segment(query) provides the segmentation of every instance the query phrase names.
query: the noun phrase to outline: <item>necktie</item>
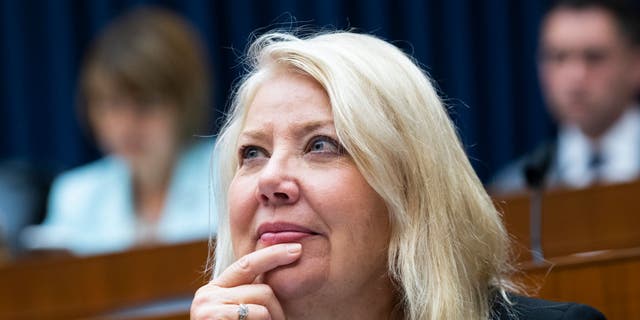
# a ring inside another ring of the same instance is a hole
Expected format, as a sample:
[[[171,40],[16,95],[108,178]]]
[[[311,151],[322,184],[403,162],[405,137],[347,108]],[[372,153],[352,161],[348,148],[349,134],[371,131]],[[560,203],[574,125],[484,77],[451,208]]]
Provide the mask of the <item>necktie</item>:
[[[590,157],[588,164],[588,169],[592,176],[592,182],[595,183],[601,181],[602,177],[602,167],[604,163],[604,159],[600,151],[596,150],[593,150]]]

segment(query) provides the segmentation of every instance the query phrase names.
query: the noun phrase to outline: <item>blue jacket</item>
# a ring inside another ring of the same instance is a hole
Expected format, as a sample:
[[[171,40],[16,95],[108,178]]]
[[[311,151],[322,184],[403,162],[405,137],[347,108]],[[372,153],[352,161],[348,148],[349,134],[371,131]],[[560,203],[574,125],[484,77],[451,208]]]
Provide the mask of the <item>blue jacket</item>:
[[[46,236],[49,246],[69,249],[78,255],[102,253],[123,250],[135,244],[137,219],[134,210],[129,170],[124,162],[114,156],[105,158],[67,172],[55,179],[51,190],[48,213],[43,226],[56,237]],[[172,243],[205,238],[216,230],[217,221],[209,191],[213,142],[194,144],[181,155],[175,167],[162,214],[157,226],[158,241]]]

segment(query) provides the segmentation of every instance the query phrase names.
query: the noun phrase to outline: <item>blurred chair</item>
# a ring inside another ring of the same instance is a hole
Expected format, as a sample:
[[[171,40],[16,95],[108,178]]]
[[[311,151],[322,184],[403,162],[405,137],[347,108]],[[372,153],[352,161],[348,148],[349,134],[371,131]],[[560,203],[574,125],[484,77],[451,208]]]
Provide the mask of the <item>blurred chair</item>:
[[[46,209],[47,198],[52,179],[52,174],[45,169],[39,168],[24,161],[12,160],[0,161],[0,236],[5,247],[10,255],[17,255],[22,249],[19,240],[19,235],[22,229],[28,225],[41,222],[43,220]]]

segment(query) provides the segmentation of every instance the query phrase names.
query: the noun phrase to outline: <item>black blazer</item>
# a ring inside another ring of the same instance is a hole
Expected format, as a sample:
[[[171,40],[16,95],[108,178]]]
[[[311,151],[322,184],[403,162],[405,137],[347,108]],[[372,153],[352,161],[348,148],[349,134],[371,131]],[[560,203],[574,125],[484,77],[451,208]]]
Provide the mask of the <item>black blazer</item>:
[[[494,315],[491,319],[500,320],[606,320],[603,314],[597,310],[589,306],[575,303],[561,303],[515,295],[508,296],[514,304],[510,306],[500,299],[495,302],[493,309]]]

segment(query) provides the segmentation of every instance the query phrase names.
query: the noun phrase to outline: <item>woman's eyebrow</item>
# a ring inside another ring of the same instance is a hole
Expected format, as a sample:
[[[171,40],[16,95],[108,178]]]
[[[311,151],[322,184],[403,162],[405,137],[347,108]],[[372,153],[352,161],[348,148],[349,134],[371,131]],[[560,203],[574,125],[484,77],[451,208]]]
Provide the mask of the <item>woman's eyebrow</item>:
[[[294,124],[292,126],[292,130],[296,136],[304,136],[312,132],[319,130],[319,129],[330,128],[334,131],[334,123],[332,119],[326,120],[317,120],[306,122]]]
[[[240,139],[253,140],[262,140],[267,139],[268,135],[265,130],[255,129],[251,129],[253,130],[244,130],[240,133],[239,138]]]
[[[332,119],[325,120],[316,120],[303,122],[293,123],[290,126],[294,136],[303,136],[307,135],[312,132],[325,128],[331,128],[334,132],[334,123]],[[243,130],[240,135],[240,138],[244,139],[255,140],[262,140],[267,138],[270,134],[267,133],[272,130],[273,126],[268,124],[264,129],[260,128]]]

